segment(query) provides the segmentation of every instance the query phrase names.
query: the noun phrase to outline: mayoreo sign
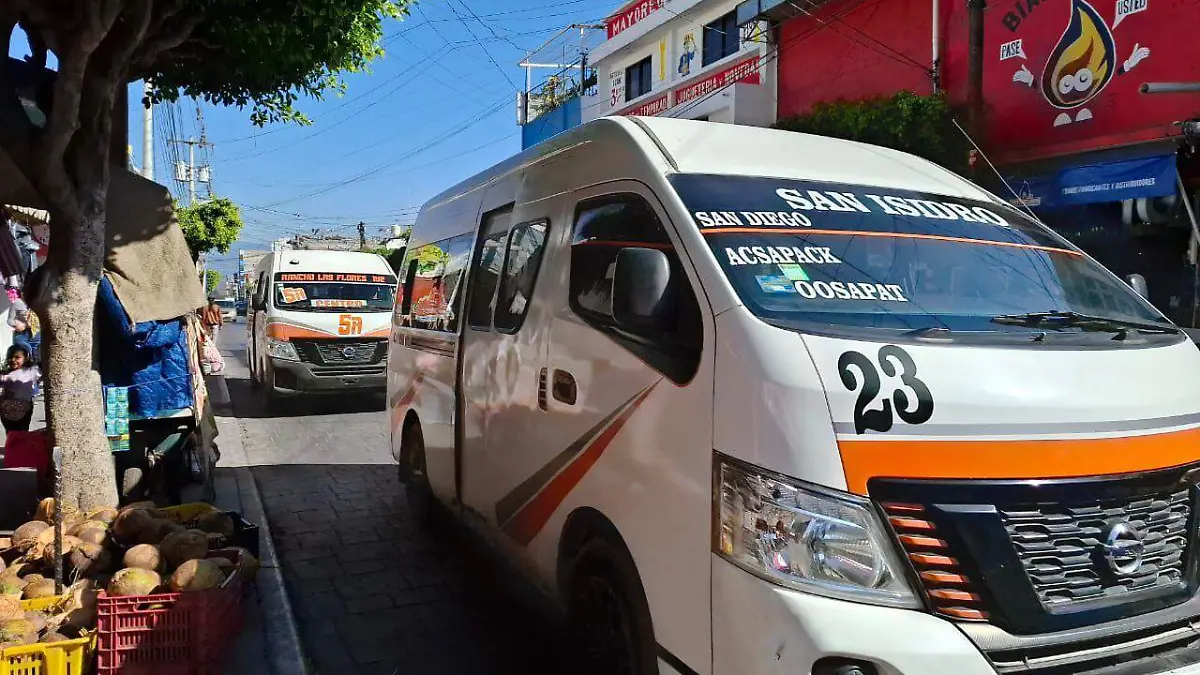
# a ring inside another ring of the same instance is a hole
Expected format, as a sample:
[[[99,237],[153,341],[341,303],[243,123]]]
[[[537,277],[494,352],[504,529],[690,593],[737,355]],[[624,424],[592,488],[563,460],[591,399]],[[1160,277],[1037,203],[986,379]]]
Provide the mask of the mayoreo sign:
[[[685,85],[674,90],[674,101],[676,106],[702,97],[735,83],[742,82],[749,84],[760,84],[759,68],[760,64],[760,55],[754,55],[692,83]]]
[[[611,39],[644,19],[664,6],[666,0],[637,0],[611,16],[605,21],[607,30],[607,38]]]

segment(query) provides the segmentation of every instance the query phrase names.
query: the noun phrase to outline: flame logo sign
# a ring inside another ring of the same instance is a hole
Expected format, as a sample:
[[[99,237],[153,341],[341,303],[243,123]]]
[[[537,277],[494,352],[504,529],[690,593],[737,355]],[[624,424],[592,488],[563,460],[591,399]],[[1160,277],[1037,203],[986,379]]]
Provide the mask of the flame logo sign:
[[[1049,103],[1056,108],[1069,109],[1081,106],[1099,94],[1112,79],[1115,69],[1115,43],[1112,33],[1095,8],[1084,0],[1071,0],[1071,21],[1048,58],[1041,80],[1042,93]]]

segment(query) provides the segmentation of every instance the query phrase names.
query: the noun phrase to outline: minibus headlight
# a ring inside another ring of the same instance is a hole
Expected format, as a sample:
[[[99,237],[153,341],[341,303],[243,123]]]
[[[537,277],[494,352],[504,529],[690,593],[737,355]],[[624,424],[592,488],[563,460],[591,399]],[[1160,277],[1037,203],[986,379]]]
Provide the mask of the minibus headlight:
[[[270,356],[283,360],[300,361],[295,348],[290,342],[268,339],[267,343]]]
[[[919,602],[903,575],[900,561],[889,542],[885,528],[869,502],[849,494],[810,485],[738,462],[717,454],[716,496],[719,522],[714,544],[717,553],[731,562],[771,582],[820,595],[861,602],[900,607],[919,607]]]

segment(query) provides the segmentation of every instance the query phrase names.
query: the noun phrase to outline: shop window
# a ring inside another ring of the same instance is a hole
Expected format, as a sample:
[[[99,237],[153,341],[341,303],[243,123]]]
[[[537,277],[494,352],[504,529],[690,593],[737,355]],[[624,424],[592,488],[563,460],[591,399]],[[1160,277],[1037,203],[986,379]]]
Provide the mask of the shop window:
[[[740,34],[737,24],[736,11],[727,14],[705,25],[703,29],[703,48],[702,65],[707,66],[738,52],[740,48]]]
[[[629,101],[649,93],[652,89],[652,79],[651,56],[646,58],[626,68],[625,77],[626,91],[625,100]]]
[[[520,329],[528,310],[546,243],[548,221],[520,224],[513,228],[509,236],[508,251],[498,291],[498,297],[493,324],[498,332],[515,333]]]
[[[649,203],[639,195],[623,194],[602,197],[582,202],[577,206],[571,248],[569,302],[573,311],[588,324],[605,334],[674,381],[680,383],[690,380],[698,365],[702,339],[702,323],[698,303],[672,244],[663,225]],[[612,314],[612,288],[617,256],[624,247],[640,247],[660,249],[667,255],[672,272],[675,313],[666,331],[642,334],[617,324]]]

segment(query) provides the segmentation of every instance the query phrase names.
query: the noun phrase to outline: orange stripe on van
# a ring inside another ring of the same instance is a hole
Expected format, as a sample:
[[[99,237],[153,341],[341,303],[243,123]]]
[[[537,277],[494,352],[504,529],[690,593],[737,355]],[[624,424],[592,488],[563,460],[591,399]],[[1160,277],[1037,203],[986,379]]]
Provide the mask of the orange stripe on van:
[[[577,458],[557,475],[503,526],[504,531],[520,545],[528,545],[537,535],[564,500],[596,463],[634,413],[646,399],[657,384],[656,382],[641,393],[600,433],[582,450]]]
[[[1200,428],[1122,438],[987,441],[959,440],[892,440],[876,441],[840,440],[839,445],[849,491],[866,496],[868,480],[875,477],[930,479],[1048,479],[1129,473],[1184,465],[1200,460]]]
[[[1079,252],[1067,249],[1014,242],[995,241],[927,234],[847,230],[832,230],[800,228],[777,228],[728,227],[726,228],[713,228],[700,230],[704,236],[734,233],[754,233],[820,235],[836,235],[915,239],[986,245],[1052,252],[1080,256]]]
[[[288,340],[309,338],[326,339],[335,336],[327,332],[315,330],[298,326],[276,322],[272,322],[267,325],[266,330],[267,337],[282,340]]]

